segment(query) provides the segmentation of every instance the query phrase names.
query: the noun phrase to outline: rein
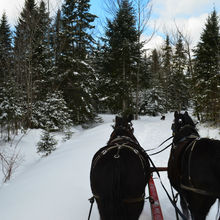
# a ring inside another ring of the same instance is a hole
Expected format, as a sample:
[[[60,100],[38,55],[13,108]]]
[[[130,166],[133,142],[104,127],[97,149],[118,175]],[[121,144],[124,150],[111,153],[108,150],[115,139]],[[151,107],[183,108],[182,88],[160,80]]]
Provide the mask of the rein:
[[[178,214],[182,217],[183,220],[187,220],[187,218],[181,211],[177,206],[175,202],[174,200],[173,202],[173,200],[169,194],[161,179],[159,172],[156,167],[151,158],[149,156],[149,160],[157,174],[161,184],[168,198]]]
[[[150,154],[148,155],[151,156],[158,154],[162,152],[171,146],[172,146],[172,143],[170,144],[161,150],[157,152]]]
[[[146,151],[151,151],[156,149],[163,145],[163,144],[172,138],[174,137],[172,136],[168,138],[164,141],[158,146],[157,147],[146,150],[144,151],[148,152]]]

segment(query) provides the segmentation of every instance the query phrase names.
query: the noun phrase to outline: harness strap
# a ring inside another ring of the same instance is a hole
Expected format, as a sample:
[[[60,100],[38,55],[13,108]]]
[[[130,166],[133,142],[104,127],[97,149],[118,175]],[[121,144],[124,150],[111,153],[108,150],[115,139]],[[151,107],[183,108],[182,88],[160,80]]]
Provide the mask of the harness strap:
[[[195,145],[198,139],[198,137],[189,145],[192,146],[190,151],[188,165],[188,176],[190,184],[193,185],[192,182],[191,174],[190,170],[191,164],[191,159],[193,151],[195,147]]]
[[[180,187],[183,189],[194,192],[200,194],[208,196],[220,196],[216,193],[210,193],[205,190],[201,189],[198,188],[193,185],[192,180],[190,169],[191,165],[191,163],[192,159],[191,161],[193,151],[194,151],[197,140],[199,140],[198,136],[196,139],[192,141],[186,149],[185,152],[190,148],[191,148],[189,153],[188,168],[188,177],[190,185],[191,186],[183,185],[185,184],[180,184]]]
[[[144,194],[140,197],[134,198],[130,198],[122,199],[123,202],[128,203],[136,203],[141,202],[145,200],[145,194]],[[93,198],[94,199],[95,198],[97,200],[101,199],[99,198],[101,197],[97,195],[93,195],[92,199]]]
[[[128,145],[123,143],[124,144],[117,144],[116,142],[116,144],[106,149],[105,149],[102,151],[100,153],[95,159],[93,163],[93,169],[100,158],[111,150],[117,148],[118,148],[118,151],[114,157],[115,159],[119,158],[119,150],[121,150],[123,148],[127,148],[129,149],[137,155],[138,155],[139,158],[141,162],[143,170],[144,170],[144,175],[146,176],[145,170],[144,159],[140,152],[136,149]]]
[[[92,210],[94,202],[94,196],[90,198],[89,201],[91,203],[89,213],[88,220],[90,220]]]
[[[208,196],[218,196],[216,194],[210,193],[204,190],[196,188],[193,186],[194,187],[187,186],[183,184],[180,184],[180,187],[183,189],[194,192],[200,194]]]
[[[113,142],[124,140],[125,139],[129,141],[130,142],[134,143],[135,144],[140,144],[138,142],[127,136],[117,136],[115,139],[111,140],[110,144],[111,143],[115,143]]]

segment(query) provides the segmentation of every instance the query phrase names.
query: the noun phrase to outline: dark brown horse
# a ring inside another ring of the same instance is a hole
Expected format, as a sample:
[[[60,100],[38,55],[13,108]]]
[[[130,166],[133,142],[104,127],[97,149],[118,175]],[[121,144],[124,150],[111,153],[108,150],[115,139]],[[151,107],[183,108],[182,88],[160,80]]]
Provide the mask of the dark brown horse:
[[[174,121],[172,128],[174,136],[173,140],[173,144],[168,164],[168,176],[171,184],[180,195],[182,209],[188,220],[190,213],[193,220],[205,220],[210,208],[216,200],[220,198],[220,141],[206,138],[200,138],[193,121],[186,111],[184,114],[175,112],[174,117]]]
[[[144,203],[145,189],[150,177],[150,166],[147,155],[134,136],[131,122],[131,118],[122,117],[124,118],[116,117],[114,129],[106,146],[100,149],[94,156],[92,162],[90,174],[90,180],[92,192],[96,200],[100,214],[101,220],[138,220],[143,208]]]

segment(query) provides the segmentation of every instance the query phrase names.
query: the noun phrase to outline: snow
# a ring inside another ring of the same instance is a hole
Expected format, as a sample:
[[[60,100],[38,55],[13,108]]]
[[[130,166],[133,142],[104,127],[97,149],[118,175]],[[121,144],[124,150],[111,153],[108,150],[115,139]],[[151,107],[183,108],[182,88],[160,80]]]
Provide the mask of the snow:
[[[72,128],[73,135],[69,141],[62,142],[63,134],[57,133],[55,137],[59,142],[57,150],[47,157],[41,158],[36,152],[36,145],[40,138],[41,130],[30,130],[22,139],[19,143],[18,149],[20,150],[23,158],[23,162],[16,171],[10,181],[0,187],[0,220],[82,220],[87,219],[90,206],[88,200],[91,196],[89,177],[91,161],[93,156],[97,150],[105,145],[111,135],[114,115],[100,115],[104,121],[95,127],[85,130],[80,127]],[[133,121],[134,133],[143,148],[148,149],[156,147],[166,139],[171,136],[171,126],[173,118],[173,114],[166,114],[166,120],[162,121],[159,117],[152,117],[142,116],[138,121]],[[156,174],[154,174],[154,179],[157,189],[163,214],[165,220],[172,220],[176,219],[174,210],[165,193]],[[167,166],[170,148],[157,155],[150,157],[157,166]],[[220,139],[219,130],[209,128],[199,125],[199,132],[201,136]],[[147,199],[140,220],[151,220],[151,215],[149,201]],[[161,172],[161,178],[168,191],[170,192],[170,187],[166,172]],[[215,219],[217,205],[215,204],[210,213],[207,219],[211,220]],[[99,219],[96,203],[92,211],[91,220]],[[162,146],[167,146],[169,142],[164,145]]]

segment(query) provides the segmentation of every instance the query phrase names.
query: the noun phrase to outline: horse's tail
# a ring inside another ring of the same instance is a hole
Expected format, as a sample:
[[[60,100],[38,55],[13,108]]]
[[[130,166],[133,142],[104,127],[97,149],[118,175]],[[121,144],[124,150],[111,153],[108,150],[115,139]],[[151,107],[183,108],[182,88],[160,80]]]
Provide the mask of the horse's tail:
[[[126,219],[125,217],[123,218],[123,214],[124,212],[123,208],[122,193],[121,195],[122,190],[121,185],[122,181],[121,176],[121,167],[120,158],[114,158],[115,161],[114,162],[113,176],[112,189],[112,202],[114,211],[116,216],[120,219]]]
[[[122,203],[121,184],[121,173],[120,158],[116,158],[112,159],[114,160],[112,164],[111,165],[111,170],[108,170],[108,171],[107,175],[111,176],[110,182],[108,183],[110,188],[106,190],[105,195],[100,203],[100,212],[102,209],[102,214],[106,216],[108,216],[107,219],[112,220],[125,220],[126,218],[124,210],[123,201]]]

